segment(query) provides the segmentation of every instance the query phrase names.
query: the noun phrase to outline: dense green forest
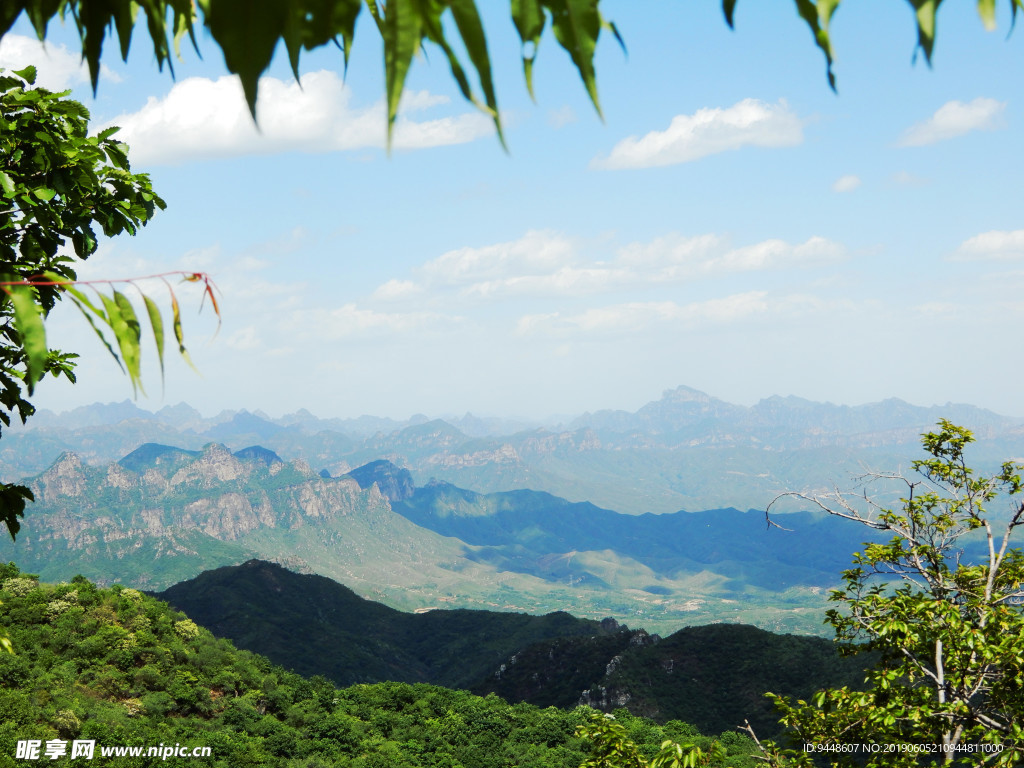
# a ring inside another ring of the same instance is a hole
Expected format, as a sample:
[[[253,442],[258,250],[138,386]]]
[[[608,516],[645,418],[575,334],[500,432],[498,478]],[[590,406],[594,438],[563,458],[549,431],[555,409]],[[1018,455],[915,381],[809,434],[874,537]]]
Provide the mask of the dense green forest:
[[[211,755],[199,761],[209,766],[314,768],[329,766],[482,768],[496,766],[577,768],[588,756],[588,743],[574,735],[592,711],[584,707],[568,710],[508,703],[494,694],[483,697],[425,684],[384,683],[339,689],[322,677],[306,679],[219,639],[164,603],[121,585],[102,590],[80,576],[66,584],[45,584],[11,564],[0,566],[0,624],[11,638],[15,653],[0,653],[0,766],[25,765],[17,757],[18,741],[39,740],[41,760],[48,741],[64,742],[69,753],[72,742],[94,740],[97,759],[103,747],[179,745],[183,748],[210,747]],[[659,725],[621,710],[615,716],[646,755],[653,755],[666,738],[708,747],[713,740],[680,720]],[[736,732],[719,736],[729,753],[725,766],[753,766],[754,743]],[[197,762],[197,757],[132,757],[131,765],[144,766]]]
[[[868,655],[842,656],[833,642],[824,638],[777,634],[746,625],[726,623],[683,628],[664,639],[640,629],[632,630],[610,618],[600,622],[576,618],[564,612],[535,616],[522,613],[457,609],[408,614],[359,597],[348,588],[320,575],[294,573],[276,564],[256,560],[217,569],[154,594],[214,633],[301,675],[322,675],[338,685],[392,681],[434,684],[481,694],[495,693],[509,701],[568,708],[584,703],[607,712],[621,706],[660,722],[676,719],[692,723],[704,733],[719,733],[749,720],[763,737],[775,737],[781,730],[776,711],[765,692],[806,700],[818,689],[847,685],[858,689],[874,659]],[[302,627],[301,643],[295,643],[296,627]]]

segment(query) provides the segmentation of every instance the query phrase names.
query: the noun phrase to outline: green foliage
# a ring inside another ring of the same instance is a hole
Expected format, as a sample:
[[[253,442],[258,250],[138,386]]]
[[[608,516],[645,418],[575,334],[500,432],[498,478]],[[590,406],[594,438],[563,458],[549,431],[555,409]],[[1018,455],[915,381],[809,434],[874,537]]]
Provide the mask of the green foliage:
[[[279,40],[283,41],[295,78],[299,77],[300,53],[335,42],[341,50],[346,69],[354,40],[357,18],[364,4],[383,43],[389,141],[406,79],[415,55],[429,42],[441,49],[458,89],[464,97],[493,118],[500,142],[504,143],[486,35],[475,0],[293,0],[287,3],[267,0],[148,0],[144,3],[99,3],[86,0],[8,0],[0,11],[0,38],[24,11],[43,40],[49,23],[57,14],[74,18],[95,91],[100,71],[100,56],[106,35],[116,32],[122,56],[126,61],[138,11],[143,10],[157,66],[170,65],[170,49],[179,50],[180,40],[187,32],[195,46],[194,27],[200,17],[223,54],[227,68],[240,77],[250,111],[255,115],[259,77],[269,67]],[[607,29],[624,48],[618,29],[601,14],[599,0],[509,0],[510,14],[521,44],[525,84],[533,96],[533,66],[544,30],[550,24],[554,37],[573,63],[596,110],[600,114],[594,56],[600,32]],[[826,59],[828,83],[835,90],[831,22],[841,0],[794,0],[797,14],[806,23]],[[914,9],[918,48],[930,64],[935,44],[936,14],[941,0],[907,0]],[[978,13],[987,29],[995,26],[995,0],[978,0]],[[737,0],[721,0],[727,25],[734,26]],[[1014,20],[1024,0],[1007,0]],[[480,89],[474,89],[466,72],[470,67],[475,73]],[[458,54],[452,38],[459,40],[469,64]]]
[[[588,744],[574,734],[592,711],[582,708],[569,711],[507,703],[496,696],[481,697],[424,684],[384,683],[337,689],[322,677],[301,678],[211,635],[206,629],[182,633],[178,627],[189,621],[165,604],[126,588],[98,589],[80,577],[69,584],[42,584],[11,566],[0,566],[0,620],[10,625],[18,654],[0,654],[0,755],[14,755],[18,739],[95,739],[98,746],[173,744],[212,747],[212,756],[203,762],[215,768],[343,766],[375,768],[444,766],[470,768],[578,768],[588,756]],[[624,713],[618,718],[646,754],[670,737],[670,730]],[[676,723],[671,731],[693,733],[689,740],[706,752],[711,741]],[[60,600],[74,605],[55,619],[47,618],[46,607]],[[132,759],[132,764],[146,766],[174,764],[151,758]]]
[[[870,654],[845,657],[825,638],[774,634],[749,626],[717,624],[699,627],[687,627],[654,644],[630,648],[613,671],[600,682],[610,690],[630,692],[629,709],[636,714],[659,713],[660,717],[673,717],[693,724],[704,733],[718,733],[749,721],[762,736],[775,736],[782,730],[772,704],[764,698],[766,690],[805,699],[821,688],[846,686],[859,691],[866,670],[875,660]]]
[[[134,383],[138,381],[138,342],[129,340],[138,332],[125,321],[132,309],[129,301],[116,291],[106,314],[95,309],[81,293],[69,286],[76,280],[75,262],[88,258],[97,248],[96,226],[107,236],[137,232],[165,202],[153,192],[147,175],[130,173],[126,146],[111,138],[116,129],[107,129],[97,136],[87,135],[89,111],[78,102],[33,86],[36,70],[32,66],[17,72],[0,72],[0,422],[7,427],[15,411],[23,422],[35,411],[28,399],[38,381],[47,373],[74,381],[74,355],[48,348],[43,321],[54,305],[70,291],[77,306],[91,308],[114,330]],[[14,538],[26,503],[34,498],[26,487],[0,483],[0,518]]]
[[[401,612],[361,598],[345,587],[321,576],[296,574],[269,562],[251,561],[242,565],[209,571],[157,595],[221,636],[304,675],[320,674],[341,685],[385,680],[430,683],[459,688],[476,687],[515,652],[540,640],[572,635],[589,636],[601,632],[599,623],[578,619],[563,613],[540,616],[494,611],[440,610],[417,614]],[[574,707],[585,684],[556,704]],[[303,643],[295,644],[295,629],[303,626]]]
[[[844,494],[811,500],[831,513],[893,535],[888,542],[867,544],[843,576],[843,584],[829,598],[840,605],[827,614],[838,641],[850,652],[869,650],[879,654],[879,663],[869,672],[867,691],[853,691],[846,687],[820,691],[809,702],[778,699],[784,722],[798,739],[813,746],[837,765],[916,765],[925,754],[954,765],[1019,765],[1024,759],[1024,580],[1024,552],[1008,547],[1014,530],[1024,524],[1024,503],[1012,498],[1021,493],[1020,465],[1007,461],[993,477],[978,476],[966,463],[964,451],[974,438],[968,430],[942,420],[937,431],[922,436],[928,458],[914,462],[917,479],[887,476],[904,484],[906,492],[899,510],[873,506],[865,511]],[[996,535],[987,505],[998,500],[1010,503],[1009,518],[1001,537]],[[980,535],[985,543],[985,555],[975,561],[963,556],[964,542]],[[781,752],[771,745],[776,763],[786,756],[795,764],[812,765],[811,757],[801,751]],[[866,753],[849,745],[896,744],[900,751]]]
[[[590,754],[580,768],[696,768],[704,766],[731,766],[738,768],[757,764],[753,755],[755,744],[748,738],[732,734],[724,734],[716,740],[698,736],[681,743],[668,739],[663,740],[656,748],[637,737],[636,728],[637,720],[627,717],[624,722],[619,720],[618,715],[591,713],[585,722],[577,728],[577,735],[590,743]]]

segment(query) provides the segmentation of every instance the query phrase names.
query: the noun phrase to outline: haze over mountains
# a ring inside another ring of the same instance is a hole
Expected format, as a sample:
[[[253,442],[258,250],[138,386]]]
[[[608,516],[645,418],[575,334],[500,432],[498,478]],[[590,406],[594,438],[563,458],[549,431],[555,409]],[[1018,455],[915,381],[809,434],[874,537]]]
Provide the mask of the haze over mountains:
[[[968,426],[980,437],[969,458],[977,467],[1024,455],[1024,422],[968,406],[918,407],[896,400],[852,408],[774,397],[747,409],[681,386],[634,413],[611,411],[585,414],[560,427],[536,427],[510,434],[493,434],[510,425],[466,417],[456,420],[319,420],[304,410],[278,419],[242,411],[206,419],[184,404],[152,414],[126,402],[38,416],[25,428],[5,431],[0,446],[4,480],[28,479],[36,494],[16,545],[0,543],[0,555],[51,580],[67,580],[78,572],[105,585],[116,581],[158,590],[207,570],[257,557],[333,578],[364,596],[407,610],[440,607],[488,608],[540,614],[563,609],[594,620],[610,616],[657,631],[716,621],[740,621],[775,630],[820,633],[823,598],[866,535],[858,526],[790,509],[785,531],[766,528],[763,510],[783,490],[814,491],[844,484],[864,468],[903,469],[920,454],[919,435],[943,417]]]
[[[255,445],[233,453],[215,442],[198,451],[147,443],[113,464],[91,467],[69,452],[29,483],[36,495],[16,543],[0,542],[0,559],[13,559],[49,580],[64,581],[79,573],[106,585],[115,581],[159,590],[209,569],[258,557],[336,579],[363,595],[406,610],[441,607],[484,608],[536,613],[567,609],[582,617],[631,619],[655,630],[711,621],[742,621],[776,629],[818,631],[823,591],[847,563],[859,533],[804,513],[787,516],[792,531],[767,530],[762,513],[731,509],[689,513],[628,515],[530,490],[481,494],[436,480],[418,488],[407,471],[381,459],[338,478],[313,471],[305,461],[284,462],[270,450]]]
[[[730,404],[687,387],[678,387],[633,413],[612,410],[586,414],[555,424],[530,424],[472,417],[433,419],[417,415],[403,422],[366,416],[355,419],[319,419],[304,409],[278,418],[245,411],[225,412],[209,420],[185,404],[167,406],[152,414],[130,402],[85,407],[59,415],[42,410],[25,426],[5,430],[0,444],[0,471],[7,482],[43,472],[64,451],[73,451],[86,463],[115,462],[148,441],[197,451],[209,442],[221,442],[234,451],[257,443],[289,461],[300,459],[335,476],[382,458],[409,470],[418,486],[436,478],[481,493],[529,488],[631,514],[724,508],[761,508],[779,491],[823,488],[834,482],[843,485],[866,466],[883,470],[906,465],[919,454],[918,436],[944,417],[975,430],[979,441],[972,454],[981,465],[1024,454],[1024,421],[966,405],[919,407],[894,399],[855,407],[816,403],[792,397],[770,397],[751,407]]]

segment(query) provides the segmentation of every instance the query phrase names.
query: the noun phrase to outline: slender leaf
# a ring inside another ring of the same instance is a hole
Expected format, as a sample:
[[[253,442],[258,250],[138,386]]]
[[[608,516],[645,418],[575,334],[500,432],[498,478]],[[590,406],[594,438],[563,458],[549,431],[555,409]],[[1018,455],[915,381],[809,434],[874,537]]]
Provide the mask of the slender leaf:
[[[375,0],[365,0],[368,9],[379,31],[383,34],[384,19],[380,12],[378,4]]]
[[[417,0],[389,0],[385,7],[381,33],[384,39],[385,53],[386,96],[388,111],[387,143],[390,148],[393,137],[393,131],[399,104],[408,72],[414,55],[421,45],[422,35],[422,12]]]
[[[134,29],[138,11],[138,5],[134,2],[121,2],[118,10],[114,16],[114,23],[118,36],[122,60],[126,61],[129,53],[132,34]]]
[[[354,37],[357,18],[362,6],[359,0],[345,0],[334,3],[334,24],[336,32],[341,35],[345,74],[346,76]]]
[[[726,22],[730,28],[734,28],[734,18],[735,8],[737,0],[723,0],[722,7]]]
[[[506,149],[492,76],[490,59],[484,29],[474,0],[451,0],[451,9],[455,22],[468,54],[478,74],[481,86],[484,94],[488,112],[492,115],[499,140]]]
[[[126,372],[119,356],[95,322],[93,318],[84,308],[81,301],[77,297],[71,299],[72,303],[78,308],[115,361],[121,369],[123,374]],[[105,319],[105,314],[99,313]]]
[[[831,19],[841,0],[796,0],[797,11],[810,28],[816,44],[824,53],[826,60],[827,79],[832,90],[836,92],[836,80],[832,69],[834,58],[829,31]]]
[[[42,308],[38,302],[35,289],[27,285],[13,285],[6,288],[14,310],[14,323],[20,337],[25,354],[26,372],[26,384],[29,394],[33,394],[34,386],[45,374],[48,355]]]
[[[127,345],[122,347],[122,353],[129,376],[137,381],[139,390],[144,392],[141,382],[141,325],[132,305],[125,295],[115,289],[113,293],[113,298],[121,313],[122,318],[128,330]]]
[[[287,22],[287,6],[279,0],[209,0],[209,11],[205,21],[211,33],[224,53],[225,63],[230,72],[239,75],[250,112],[255,119],[255,112],[259,78],[269,65],[278,41],[284,33]]]
[[[158,357],[161,375],[161,382],[163,385],[164,377],[164,343],[165,345],[163,322],[159,309],[154,301],[146,295],[141,294],[145,304],[153,335]]]
[[[218,329],[220,324],[221,316],[218,303],[211,283],[207,282],[205,288],[204,296],[209,296],[214,311],[218,318]]]
[[[596,0],[543,0],[544,5],[551,11],[552,27],[557,41],[569,54],[579,73],[598,115],[603,118],[598,97],[593,59],[602,23]]]
[[[106,325],[110,325],[109,319],[104,311],[94,305],[85,294],[70,284],[64,284],[63,288],[70,296],[73,304],[78,308],[124,374],[125,370],[120,358],[106,338],[94,320],[93,315]]]
[[[991,31],[996,28],[996,0],[978,0],[978,12],[987,30]]]
[[[139,366],[138,339],[122,315],[120,307],[116,300],[101,293],[99,295],[105,309],[109,324],[119,348],[126,372],[132,384],[133,391],[138,391],[138,370]]]
[[[524,77],[531,99],[536,100],[533,87],[532,72],[538,46],[546,22],[546,18],[540,0],[511,0],[512,17],[521,41]]]
[[[189,366],[196,370],[192,361],[183,342],[183,333],[181,321],[180,307],[173,289],[168,284],[168,289],[170,293],[172,305],[172,324],[175,337],[179,347],[179,353]]]
[[[449,66],[462,95],[469,101],[479,108],[485,110],[489,109],[479,102],[474,95],[467,76],[454,50],[445,38],[440,15],[441,8],[435,8],[433,12],[425,15],[422,21],[422,31],[426,38],[441,47],[449,62]]]
[[[615,23],[610,20],[602,18],[602,27],[608,30],[613,36],[618,43],[621,49],[625,55],[628,55],[627,47],[624,39],[617,27]]]
[[[908,0],[915,10],[918,35],[918,46],[924,53],[926,61],[931,66],[936,30],[936,14],[941,0]]]

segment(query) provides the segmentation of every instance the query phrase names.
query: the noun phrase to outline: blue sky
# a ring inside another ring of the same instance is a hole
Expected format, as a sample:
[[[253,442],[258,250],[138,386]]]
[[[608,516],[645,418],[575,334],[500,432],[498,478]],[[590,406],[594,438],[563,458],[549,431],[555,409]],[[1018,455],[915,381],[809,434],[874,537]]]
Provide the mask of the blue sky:
[[[856,405],[895,396],[920,404],[967,402],[1023,416],[1017,335],[1024,319],[1024,216],[1021,211],[1022,154],[1017,143],[1024,117],[1014,85],[1024,59],[1020,32],[1010,36],[1004,7],[995,33],[985,31],[971,3],[943,5],[933,69],[912,60],[916,35],[910,9],[899,4],[844,4],[833,21],[839,95],[828,90],[822,55],[792,8],[740,2],[732,32],[715,4],[604,2],[603,9],[626,37],[627,57],[609,36],[600,41],[597,68],[604,123],[596,116],[572,67],[550,34],[541,43],[535,71],[536,105],[523,86],[517,38],[499,3],[483,3],[509,151],[504,154],[486,119],[461,100],[438,50],[415,62],[392,156],[385,153],[381,45],[367,18],[361,20],[347,82],[342,85],[340,53],[330,49],[303,58],[303,91],[293,83],[281,50],[261,89],[257,133],[212,41],[200,38],[201,61],[187,48],[173,79],[157,70],[141,29],[127,66],[111,54],[94,100],[68,35],[55,22],[45,56],[22,21],[0,46],[0,66],[38,65],[49,87],[69,87],[92,110],[94,125],[120,124],[136,170],[148,171],[169,206],[138,237],[107,242],[80,272],[84,278],[128,277],[175,269],[208,270],[222,290],[223,326],[214,339],[212,315],[192,316],[200,296],[189,298],[185,332],[201,376],[173,360],[163,396],[152,358],[143,408],[186,401],[207,413],[242,407],[278,415],[304,407],[321,416],[475,414],[538,417],[606,408],[634,409],[682,383],[746,405],[776,393]],[[48,327],[54,344],[84,352],[77,387],[46,380],[35,402],[55,410],[131,396],[130,386],[74,311],[57,311]]]

